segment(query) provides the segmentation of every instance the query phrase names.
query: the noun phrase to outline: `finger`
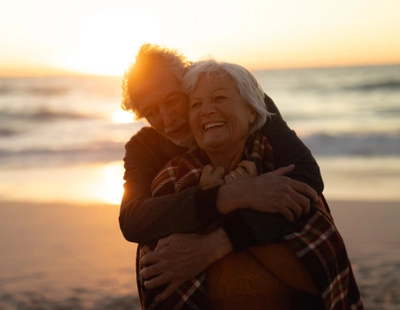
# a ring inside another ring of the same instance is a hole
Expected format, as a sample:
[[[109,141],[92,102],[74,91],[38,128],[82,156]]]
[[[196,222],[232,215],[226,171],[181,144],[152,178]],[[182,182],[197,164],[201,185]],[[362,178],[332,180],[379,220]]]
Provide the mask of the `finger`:
[[[295,218],[299,218],[302,214],[303,210],[302,206],[297,203],[296,201],[290,200],[292,201],[288,202],[288,207],[292,213]]]
[[[247,172],[245,168],[241,167],[237,167],[235,170],[240,177],[241,178],[246,178],[250,177],[249,173]]]
[[[161,274],[159,275],[154,277],[144,282],[144,286],[148,289],[152,289],[158,287],[167,283],[170,281],[170,277],[166,274]]]
[[[279,168],[272,172],[273,174],[278,175],[284,175],[294,170],[295,166],[296,165],[292,164],[291,165],[284,167]]]
[[[152,265],[142,268],[139,273],[139,276],[145,279],[149,279],[153,277],[157,276],[163,272],[158,264],[153,264],[155,265]]]
[[[279,212],[290,222],[294,221],[295,217],[294,219],[294,215],[293,213],[289,207],[286,207],[284,208]]]
[[[249,175],[253,176],[257,176],[257,168],[254,162],[248,161],[249,160],[244,160],[238,164],[238,166],[242,167],[246,170]]]
[[[317,192],[312,188],[306,184],[302,182],[294,180],[293,179],[291,185],[294,190],[308,197],[316,202],[319,200]]]
[[[298,192],[294,191],[292,197],[295,203],[301,207],[302,209],[302,213],[308,213],[310,210],[310,198]]]
[[[224,176],[224,180],[226,184],[230,184],[234,182],[235,181],[231,175],[229,174]]]
[[[140,260],[140,264],[143,266],[153,265],[153,264],[157,263],[157,259],[156,256],[153,251],[151,251],[143,256]]]
[[[168,236],[159,240],[158,241],[156,246],[154,250],[153,251],[148,253],[153,253],[151,257],[153,258],[153,259],[157,257],[157,251],[164,247],[169,245],[172,239],[173,235],[169,235],[171,236]]]
[[[218,176],[218,177],[223,178],[223,177],[225,174],[225,169],[222,167],[220,166],[216,168],[213,173]]]
[[[155,300],[158,302],[164,301],[166,299],[174,292],[178,289],[179,285],[179,283],[170,281],[170,283],[163,292],[155,297]]]
[[[231,170],[233,171],[229,172],[229,175],[235,180],[240,179],[241,177],[240,173],[239,173],[235,170]]]
[[[209,164],[205,166],[204,167],[202,171],[203,175],[204,173],[207,174],[212,174],[214,170],[214,168]]]

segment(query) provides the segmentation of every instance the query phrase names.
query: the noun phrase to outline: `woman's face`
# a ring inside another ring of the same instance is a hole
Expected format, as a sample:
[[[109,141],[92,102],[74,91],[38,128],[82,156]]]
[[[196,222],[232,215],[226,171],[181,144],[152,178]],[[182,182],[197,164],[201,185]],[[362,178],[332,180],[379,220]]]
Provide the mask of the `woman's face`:
[[[190,108],[189,121],[192,133],[199,147],[206,151],[217,152],[224,152],[229,151],[236,152],[241,149],[244,145],[250,132],[250,126],[254,121],[256,117],[255,112],[244,101],[233,79],[227,75],[220,77],[219,74],[212,73],[209,78],[203,75],[198,81],[194,90],[189,96],[189,104]]]

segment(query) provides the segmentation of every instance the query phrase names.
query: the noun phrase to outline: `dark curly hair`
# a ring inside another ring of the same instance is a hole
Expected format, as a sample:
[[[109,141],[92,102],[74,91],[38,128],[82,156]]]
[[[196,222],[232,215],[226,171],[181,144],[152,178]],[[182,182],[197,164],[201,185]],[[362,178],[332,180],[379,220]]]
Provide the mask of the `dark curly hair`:
[[[137,54],[135,62],[130,65],[128,70],[124,74],[122,82],[122,101],[121,106],[123,110],[133,112],[137,120],[142,117],[138,113],[135,93],[135,85],[139,83],[150,75],[154,71],[153,69],[158,66],[163,65],[170,69],[173,74],[177,77],[179,81],[182,81],[186,68],[191,64],[184,55],[173,49],[154,44],[149,44],[147,43],[142,45]]]

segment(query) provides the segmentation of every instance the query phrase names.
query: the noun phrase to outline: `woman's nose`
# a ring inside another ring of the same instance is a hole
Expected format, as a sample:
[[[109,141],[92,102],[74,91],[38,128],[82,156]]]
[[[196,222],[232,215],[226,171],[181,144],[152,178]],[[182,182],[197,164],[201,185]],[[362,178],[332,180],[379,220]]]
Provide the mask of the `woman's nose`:
[[[201,107],[201,115],[207,115],[211,114],[215,112],[215,107],[212,103],[211,101],[207,100],[205,101],[204,101]]]

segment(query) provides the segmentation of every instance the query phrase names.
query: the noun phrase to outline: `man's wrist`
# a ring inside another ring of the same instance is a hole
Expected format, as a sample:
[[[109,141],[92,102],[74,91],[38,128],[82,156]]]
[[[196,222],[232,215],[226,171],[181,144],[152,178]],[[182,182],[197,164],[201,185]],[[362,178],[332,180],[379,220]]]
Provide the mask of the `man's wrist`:
[[[221,214],[217,208],[216,204],[218,193],[220,186],[217,186],[212,188],[204,190],[198,188],[195,194],[195,204],[196,214],[198,219],[202,226],[207,227],[221,216]]]
[[[249,247],[256,245],[257,241],[252,232],[250,228],[244,219],[236,211],[227,217],[226,221],[223,222],[221,226],[226,233],[226,234],[229,239],[232,246],[233,252],[237,253]]]
[[[244,181],[240,180],[235,182],[228,185],[224,185],[219,188],[217,197],[216,202],[216,207],[219,213],[225,215],[230,213],[241,208],[247,204],[244,202],[246,190],[246,186],[248,183]]]
[[[233,249],[231,241],[228,236],[225,230],[221,228],[218,228],[205,236],[207,238],[208,242],[207,248],[210,249],[208,250],[213,249],[214,250],[209,251],[211,261],[210,263],[214,262],[220,259],[226,255],[227,254],[233,251]]]

